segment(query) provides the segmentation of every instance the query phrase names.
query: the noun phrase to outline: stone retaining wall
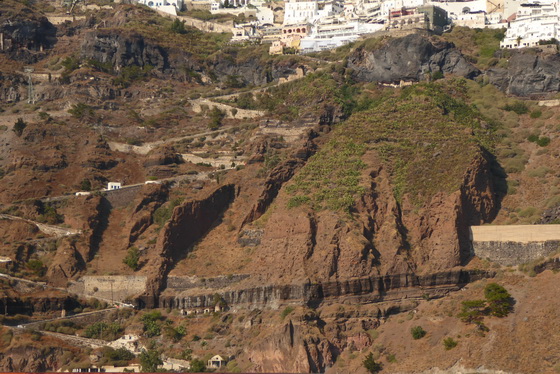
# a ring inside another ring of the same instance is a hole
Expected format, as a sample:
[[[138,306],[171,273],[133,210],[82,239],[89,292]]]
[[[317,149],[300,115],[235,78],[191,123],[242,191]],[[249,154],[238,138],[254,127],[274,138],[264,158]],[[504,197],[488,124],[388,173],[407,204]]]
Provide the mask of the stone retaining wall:
[[[95,297],[106,300],[123,302],[128,299],[143,293],[146,289],[147,276],[140,276],[126,275],[124,276],[85,276],[74,282],[72,282],[68,288],[69,292],[91,297]]]
[[[530,262],[542,258],[546,257],[560,250],[560,225],[521,225],[493,226],[489,225],[487,226],[475,226],[471,227],[471,236],[473,251],[476,256],[480,258],[489,260],[505,266],[512,266]]]
[[[140,184],[138,185],[124,186],[120,189],[108,191],[104,192],[105,197],[110,203],[113,208],[123,207],[127,205],[132,202],[140,191],[144,186],[144,184]]]

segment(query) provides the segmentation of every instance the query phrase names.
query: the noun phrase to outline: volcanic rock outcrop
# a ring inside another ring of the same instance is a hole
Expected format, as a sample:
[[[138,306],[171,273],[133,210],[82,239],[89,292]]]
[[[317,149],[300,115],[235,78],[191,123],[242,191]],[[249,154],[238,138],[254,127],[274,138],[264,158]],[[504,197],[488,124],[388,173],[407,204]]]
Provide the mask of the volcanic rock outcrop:
[[[356,80],[360,81],[390,83],[398,83],[402,81],[420,81],[425,80],[435,73],[451,74],[468,78],[473,78],[480,74],[479,70],[467,61],[460,51],[455,48],[453,44],[435,39],[431,39],[420,34],[412,34],[402,38],[391,39],[383,46],[374,50],[369,50],[365,47],[358,48],[348,58],[348,68],[353,69],[353,75]]]
[[[560,76],[558,72],[560,68],[560,54],[551,54],[537,53],[533,50],[524,49],[526,50],[514,51],[508,61],[507,68],[492,68],[487,71],[486,75],[491,83],[495,85],[503,91],[509,94],[520,96],[542,96],[548,93],[560,92]]]

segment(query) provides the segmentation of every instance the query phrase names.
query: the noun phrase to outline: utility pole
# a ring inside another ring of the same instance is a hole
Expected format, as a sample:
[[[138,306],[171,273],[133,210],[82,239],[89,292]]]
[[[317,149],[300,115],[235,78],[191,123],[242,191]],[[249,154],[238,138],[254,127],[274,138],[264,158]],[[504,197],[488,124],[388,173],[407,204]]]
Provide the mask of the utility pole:
[[[30,104],[35,104],[34,89],[34,87],[32,81],[32,77],[31,73],[35,70],[31,67],[24,67],[24,72],[28,74],[28,101],[26,101]]]

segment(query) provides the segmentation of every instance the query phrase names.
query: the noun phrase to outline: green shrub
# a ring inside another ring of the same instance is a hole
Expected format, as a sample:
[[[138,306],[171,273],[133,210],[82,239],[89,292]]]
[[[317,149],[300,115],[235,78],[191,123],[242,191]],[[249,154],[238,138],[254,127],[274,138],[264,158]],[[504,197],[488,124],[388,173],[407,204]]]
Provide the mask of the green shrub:
[[[519,115],[525,114],[529,112],[529,108],[527,106],[524,102],[517,101],[512,104],[507,104],[503,109],[507,111],[512,111]]]
[[[542,116],[542,111],[540,110],[536,110],[532,112],[531,111],[530,117],[534,119],[539,118]]]
[[[420,326],[416,326],[412,328],[411,327],[411,332],[413,339],[417,340],[422,338],[426,335],[426,331]]]
[[[18,118],[13,127],[13,130],[14,132],[18,137],[21,136],[24,130],[27,126],[27,124],[22,118]]]
[[[135,271],[138,270],[139,266],[140,253],[138,248],[133,246],[133,247],[129,248],[129,249],[125,258],[123,259],[123,263],[127,265],[130,268]]]
[[[87,326],[83,334],[84,337],[89,338],[101,339],[105,340],[110,341],[117,339],[121,334],[123,330],[122,326],[117,323],[96,322],[88,326]]]
[[[540,137],[536,142],[538,146],[544,147],[550,144],[551,139],[550,138],[545,136],[546,137]]]
[[[454,348],[458,345],[458,342],[453,339],[454,338],[448,337],[443,340],[443,344],[446,350],[450,350]]]
[[[72,115],[74,117],[80,119],[88,118],[93,116],[94,112],[92,107],[86,104],[79,102],[81,103],[75,104],[73,104],[71,108],[67,112]]]
[[[91,191],[92,185],[91,186],[91,181],[88,179],[83,179],[80,184],[80,189],[83,191]]]
[[[536,142],[539,138],[540,137],[536,134],[532,134],[528,136],[527,140],[531,142]]]
[[[373,353],[370,352],[365,358],[362,363],[364,367],[369,373],[374,374],[379,373],[382,369],[382,364],[375,361],[374,356],[373,358]]]

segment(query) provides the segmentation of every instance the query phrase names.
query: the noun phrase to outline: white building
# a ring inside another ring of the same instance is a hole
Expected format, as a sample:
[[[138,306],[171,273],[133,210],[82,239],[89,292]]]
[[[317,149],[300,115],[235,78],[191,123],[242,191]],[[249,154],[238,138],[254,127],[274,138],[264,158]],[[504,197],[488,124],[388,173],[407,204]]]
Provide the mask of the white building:
[[[459,2],[455,1],[450,2],[448,1],[431,1],[427,3],[437,6],[447,11],[451,19],[454,19],[454,17],[465,14],[479,12],[487,12],[487,0],[472,0],[470,1],[464,1]]]
[[[312,27],[309,35],[301,39],[300,44],[300,49],[302,53],[307,53],[331,49],[350,43],[358,39],[361,35],[368,34],[384,29],[384,24],[366,23],[355,21],[347,22],[335,24],[319,24]]]
[[[533,0],[532,3],[521,4],[518,9],[515,19],[510,22],[504,40],[499,44],[503,48],[516,48],[533,47],[538,45],[540,40],[549,40],[553,38],[558,39],[559,35],[560,23],[558,1],[542,3]]]
[[[163,11],[163,12],[168,13],[173,15],[177,15],[177,12],[182,10],[184,6],[184,0],[137,0],[138,3],[148,6],[148,7]]]
[[[256,17],[260,25],[264,25],[268,24],[270,25],[274,24],[274,11],[268,7],[267,6],[259,5],[256,10],[257,10]]]
[[[388,17],[390,12],[396,10],[400,10],[404,8],[416,8],[425,4],[427,2],[424,0],[388,0],[381,3],[381,17]]]
[[[114,190],[121,189],[122,185],[120,182],[109,182],[107,188],[107,190]]]

